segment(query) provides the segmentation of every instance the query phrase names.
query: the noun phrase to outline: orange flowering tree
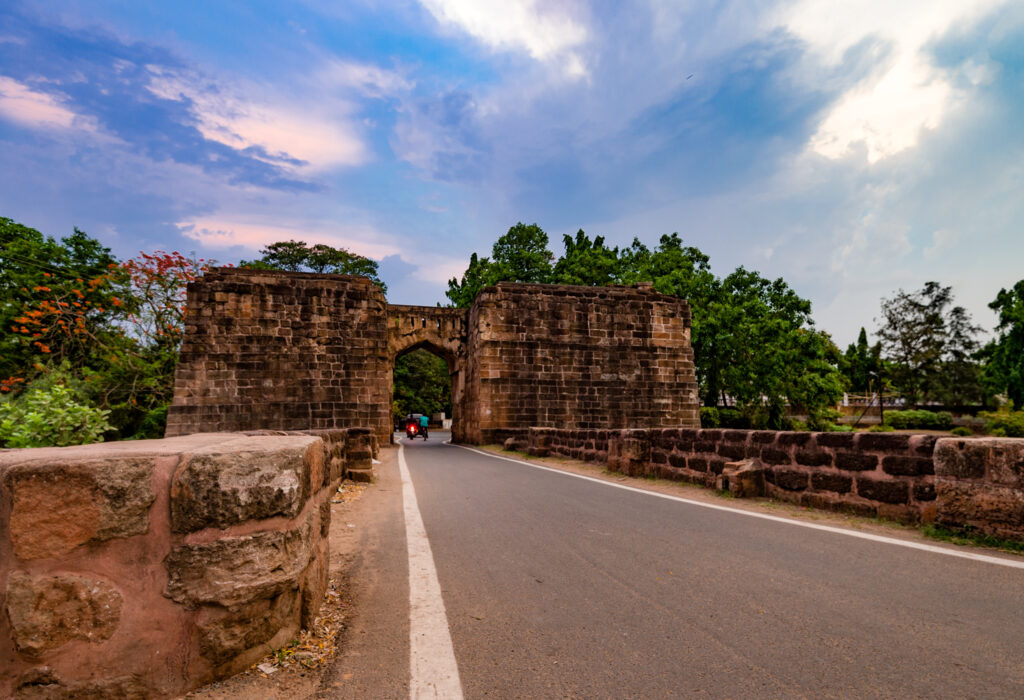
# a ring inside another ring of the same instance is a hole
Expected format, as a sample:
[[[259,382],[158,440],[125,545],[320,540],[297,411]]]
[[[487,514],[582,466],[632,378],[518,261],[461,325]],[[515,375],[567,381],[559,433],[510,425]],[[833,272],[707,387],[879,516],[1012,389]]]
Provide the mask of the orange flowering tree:
[[[162,435],[163,421],[173,393],[173,373],[184,329],[186,286],[213,263],[172,252],[143,253],[127,262],[118,262],[108,250],[76,228],[74,234],[59,241],[0,217],[0,382],[0,394],[15,395],[31,385],[71,384],[81,401],[110,412],[110,420],[120,437]]]

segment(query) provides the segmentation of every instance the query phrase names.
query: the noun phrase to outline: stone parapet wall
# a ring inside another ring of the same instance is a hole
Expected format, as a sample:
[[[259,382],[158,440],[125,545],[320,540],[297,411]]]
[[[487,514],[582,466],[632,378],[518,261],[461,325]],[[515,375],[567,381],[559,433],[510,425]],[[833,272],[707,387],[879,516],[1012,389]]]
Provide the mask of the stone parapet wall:
[[[168,415],[167,437],[200,432],[255,430],[329,429],[355,425],[371,427],[381,441],[390,438],[390,366],[385,298],[380,288],[364,277],[216,268],[189,285],[185,336],[176,370],[174,399]]]
[[[1024,439],[990,438],[942,438],[937,441],[934,455],[935,469],[935,483],[938,506],[937,522],[952,527],[970,529],[1008,538],[1024,541]]]
[[[634,287],[590,287],[501,283],[481,291],[469,313],[466,372],[461,425],[455,426],[454,440],[472,443],[497,443],[533,427],[571,426],[583,429],[684,426],[699,426],[697,390],[690,338],[690,310],[687,301],[657,293],[645,285]]]
[[[654,476],[721,488],[723,473],[745,461],[763,470],[764,494],[803,505],[892,518],[907,522],[934,522],[1024,540],[1024,439],[940,439],[934,436],[887,433],[824,433],[710,429],[586,430],[530,428],[526,451],[535,456],[553,455],[606,464],[611,470],[634,476]]]
[[[315,617],[326,589],[331,497],[343,473],[351,467],[368,469],[376,448],[371,430],[337,430],[315,434],[200,434],[168,439],[0,452],[0,697],[170,697],[248,666],[273,647],[286,643]]]

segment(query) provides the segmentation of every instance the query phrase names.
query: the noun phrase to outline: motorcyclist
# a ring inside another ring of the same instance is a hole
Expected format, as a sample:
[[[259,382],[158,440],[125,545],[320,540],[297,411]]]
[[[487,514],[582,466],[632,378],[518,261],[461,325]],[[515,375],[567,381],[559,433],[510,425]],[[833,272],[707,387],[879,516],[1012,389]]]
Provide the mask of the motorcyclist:
[[[417,432],[418,426],[415,416],[412,414],[408,414],[405,423],[406,430],[407,436],[410,440],[414,439]]]
[[[424,414],[420,416],[419,423],[420,421],[420,430],[422,431],[425,441],[428,437],[428,426],[429,420],[428,416]]]

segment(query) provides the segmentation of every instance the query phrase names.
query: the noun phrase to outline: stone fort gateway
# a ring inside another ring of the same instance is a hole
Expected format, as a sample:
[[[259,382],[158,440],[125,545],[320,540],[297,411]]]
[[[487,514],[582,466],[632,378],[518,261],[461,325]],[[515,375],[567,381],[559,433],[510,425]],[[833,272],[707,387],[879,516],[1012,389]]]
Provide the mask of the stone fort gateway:
[[[765,496],[802,505],[915,523],[936,523],[1024,541],[1024,439],[899,434],[700,429],[688,302],[656,293],[648,285],[598,288],[503,283],[483,290],[469,310],[388,305],[381,290],[366,278],[217,268],[189,286],[187,326],[165,438],[63,447],[0,450],[0,698],[174,698],[205,683],[241,671],[314,625],[328,592],[333,501],[343,479],[372,480],[379,450],[392,436],[391,400],[394,362],[401,355],[422,347],[446,359],[453,385],[453,440],[465,443],[510,443],[534,456],[566,457],[604,465],[612,472],[701,484],[740,496]]]
[[[503,283],[483,291],[470,309],[388,305],[381,290],[365,278],[219,268],[190,286],[188,326],[177,369],[174,401],[168,416],[167,435],[260,429],[299,430],[368,426],[384,444],[392,433],[391,401],[394,361],[401,355],[422,347],[445,359],[452,377],[453,441],[476,444],[501,442],[510,437],[524,438],[530,427],[593,429],[699,427],[697,388],[690,339],[690,310],[687,301],[654,292],[648,284],[631,287],[584,287]]]

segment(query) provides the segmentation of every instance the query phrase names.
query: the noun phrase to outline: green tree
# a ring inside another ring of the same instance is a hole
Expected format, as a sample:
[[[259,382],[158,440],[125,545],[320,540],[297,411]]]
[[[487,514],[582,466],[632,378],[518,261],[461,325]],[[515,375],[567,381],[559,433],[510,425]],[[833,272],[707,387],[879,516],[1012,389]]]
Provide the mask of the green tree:
[[[603,237],[597,236],[592,241],[581,228],[574,238],[566,234],[562,237],[565,250],[552,269],[551,282],[558,284],[597,286],[612,284],[617,280],[620,272],[619,249],[606,247]]]
[[[930,280],[920,290],[909,293],[900,289],[894,297],[882,300],[882,324],[878,332],[888,364],[887,373],[893,385],[911,406],[932,402],[962,403],[981,399],[980,374],[974,356],[977,350],[977,343],[974,337],[980,329],[971,322],[969,314],[961,307],[953,305],[952,288]]]
[[[469,266],[460,279],[449,279],[446,295],[456,308],[468,308],[483,288],[505,281],[512,282],[545,283],[551,280],[553,255],[548,249],[548,236],[537,224],[525,225],[520,222],[511,228],[494,243],[491,257],[479,258],[476,253],[472,253]]]
[[[120,333],[119,323],[126,312],[127,278],[108,248],[78,229],[60,241],[5,218],[0,218],[0,379],[7,391],[28,382],[47,365],[66,363],[75,368],[97,364]]]
[[[940,380],[936,392],[941,403],[950,406],[959,406],[985,403],[986,397],[982,382],[982,367],[977,358],[981,346],[976,337],[982,329],[973,323],[969,314],[962,306],[956,306],[950,310],[946,319],[946,336]]]
[[[520,221],[494,243],[491,256],[493,271],[491,284],[501,281],[532,283],[547,283],[550,278],[554,256],[548,248],[548,236],[537,224],[525,225]]]
[[[479,293],[491,283],[491,264],[488,258],[479,258],[475,252],[471,256],[469,265],[459,281],[454,278],[449,280],[446,294],[454,307],[459,308],[467,308],[471,306]]]
[[[1005,393],[1017,408],[1024,407],[1024,278],[1009,289],[1002,289],[988,306],[998,313],[997,337],[986,346],[984,354],[987,361],[984,371],[985,384],[995,393]]]
[[[261,249],[261,258],[251,261],[242,261],[239,266],[252,269],[280,270],[324,274],[360,275],[369,278],[386,292],[387,288],[379,276],[379,266],[376,261],[355,254],[343,248],[336,248],[323,244],[308,245],[304,242],[292,240],[272,243]]]
[[[419,413],[431,415],[444,411],[450,416],[452,412],[451,383],[446,361],[426,350],[419,349],[408,353],[396,359],[394,373],[393,404],[393,414],[401,416],[411,413]]]
[[[881,390],[879,385],[883,372],[883,363],[881,357],[881,342],[876,342],[873,346],[869,345],[866,330],[862,326],[856,344],[850,344],[842,358],[841,366],[851,391],[865,394],[873,390]]]

